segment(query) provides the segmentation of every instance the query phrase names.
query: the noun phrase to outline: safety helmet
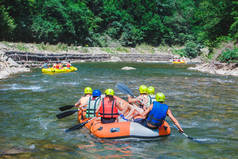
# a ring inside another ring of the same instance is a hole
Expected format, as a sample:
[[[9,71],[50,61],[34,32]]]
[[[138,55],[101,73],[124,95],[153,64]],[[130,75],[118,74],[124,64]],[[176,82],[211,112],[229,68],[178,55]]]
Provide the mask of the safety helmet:
[[[109,89],[106,90],[105,93],[107,95],[113,96],[114,94],[114,90],[109,88]]]
[[[92,94],[94,98],[95,97],[101,96],[101,91],[99,90],[94,90]]]
[[[143,85],[142,84],[139,88],[139,92],[142,93],[147,93],[147,86]]]
[[[92,88],[90,87],[86,87],[84,90],[84,94],[92,94]]]
[[[164,94],[160,92],[161,93],[157,93],[156,96],[156,101],[160,102],[164,102],[165,100],[165,95]]]
[[[147,90],[147,93],[150,95],[154,95],[155,93],[155,88],[153,86],[149,86]]]

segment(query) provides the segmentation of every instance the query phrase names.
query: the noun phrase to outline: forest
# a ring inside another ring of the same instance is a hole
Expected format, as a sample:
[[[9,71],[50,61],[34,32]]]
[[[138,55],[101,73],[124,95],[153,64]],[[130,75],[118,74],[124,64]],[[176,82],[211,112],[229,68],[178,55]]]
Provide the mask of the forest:
[[[199,49],[204,46],[210,47],[214,47],[222,41],[238,41],[238,1],[234,0],[155,0],[60,0],[0,0],[0,40],[17,42],[42,43],[49,43],[51,44],[64,43],[68,45],[95,46],[103,47],[110,46],[112,41],[118,42],[121,46],[134,47],[139,44],[144,43],[154,46],[165,45],[175,45],[188,46]],[[193,57],[198,56],[194,52],[186,56]]]

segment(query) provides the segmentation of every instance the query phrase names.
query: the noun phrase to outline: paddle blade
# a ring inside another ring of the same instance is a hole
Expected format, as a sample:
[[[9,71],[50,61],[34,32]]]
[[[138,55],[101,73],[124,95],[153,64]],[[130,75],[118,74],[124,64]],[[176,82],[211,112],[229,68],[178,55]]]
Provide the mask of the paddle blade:
[[[79,110],[69,110],[71,111],[64,112],[56,115],[57,118],[60,119],[71,115],[78,111]]]
[[[86,124],[90,121],[89,120],[83,123],[78,124],[70,128],[65,130],[66,133],[74,130],[80,129]]]
[[[66,105],[61,107],[60,106],[59,110],[62,111],[73,108],[75,106],[73,105]]]
[[[127,86],[125,84],[121,83],[117,83],[116,85],[116,89],[117,87],[121,92],[125,94],[129,94],[130,96],[134,97],[132,90]]]

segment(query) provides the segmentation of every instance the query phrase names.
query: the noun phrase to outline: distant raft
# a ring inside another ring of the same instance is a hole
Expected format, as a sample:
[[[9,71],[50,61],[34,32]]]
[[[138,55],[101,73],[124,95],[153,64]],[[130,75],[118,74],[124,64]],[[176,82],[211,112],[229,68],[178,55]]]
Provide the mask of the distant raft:
[[[62,69],[51,68],[53,67],[49,68],[42,68],[42,73],[62,73],[73,72],[78,70],[76,67],[72,66],[68,68],[67,67],[63,67]]]
[[[185,60],[175,60],[171,63],[176,64],[185,64],[186,63]]]

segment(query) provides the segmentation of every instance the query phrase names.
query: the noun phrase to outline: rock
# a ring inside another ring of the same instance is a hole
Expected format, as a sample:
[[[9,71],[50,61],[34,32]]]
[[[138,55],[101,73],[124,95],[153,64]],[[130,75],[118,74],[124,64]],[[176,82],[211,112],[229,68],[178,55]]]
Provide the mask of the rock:
[[[202,72],[214,74],[223,75],[227,75],[238,76],[238,67],[235,66],[237,65],[230,65],[223,63],[225,64],[220,63],[222,64],[211,64],[205,63],[203,64],[199,64],[194,67],[190,67],[187,69],[192,70],[196,70]]]
[[[8,58],[7,62],[9,63],[9,66],[19,67],[20,65],[13,60],[11,59],[13,58]]]
[[[9,149],[3,150],[0,155],[14,155],[19,154],[31,152],[29,150],[22,148],[11,148]]]
[[[131,67],[129,67],[127,66],[120,69],[125,70],[135,70],[137,68]]]
[[[112,56],[110,61],[113,62],[118,62],[122,60],[120,58],[116,56]]]

